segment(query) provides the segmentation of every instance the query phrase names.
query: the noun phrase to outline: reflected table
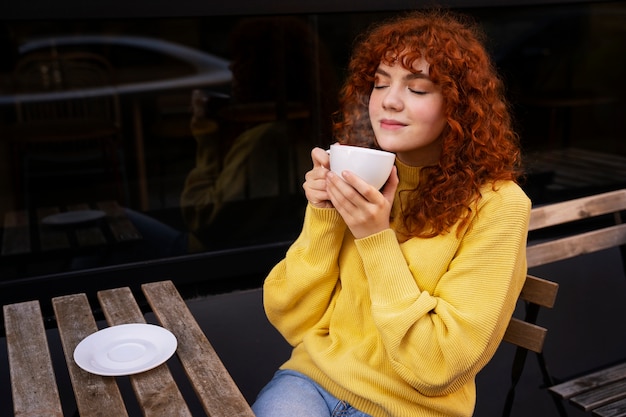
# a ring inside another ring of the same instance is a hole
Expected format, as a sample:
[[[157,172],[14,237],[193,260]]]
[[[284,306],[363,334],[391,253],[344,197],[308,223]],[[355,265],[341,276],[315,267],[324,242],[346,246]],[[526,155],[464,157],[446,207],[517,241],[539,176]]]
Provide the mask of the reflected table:
[[[116,201],[102,201],[92,204],[76,204],[63,207],[44,207],[33,210],[8,211],[4,213],[0,257],[3,264],[12,265],[25,270],[27,265],[33,265],[51,260],[58,262],[70,262],[78,256],[127,250],[130,244],[141,240],[142,236],[127,216],[125,211]]]
[[[52,298],[52,302],[64,353],[64,358],[52,358],[48,345],[39,300],[7,305],[3,307],[10,367],[11,385],[15,416],[63,416],[53,365],[61,362],[67,366],[72,384],[78,412],[81,417],[100,416],[128,416],[127,406],[118,386],[118,377],[96,375],[79,368],[73,357],[74,349],[83,339],[99,330],[86,295],[81,293]],[[212,417],[229,416],[254,416],[249,406],[175,287],[171,280],[142,284],[141,290],[160,325],[171,332],[177,339],[176,355],[164,363],[150,370],[130,375],[130,381],[143,416],[192,416],[191,411],[180,389],[180,384],[191,384],[206,414]],[[97,298],[109,326],[133,323],[146,323],[144,315],[131,290],[127,287],[98,291]],[[187,381],[177,381],[167,365],[177,358],[184,369]]]

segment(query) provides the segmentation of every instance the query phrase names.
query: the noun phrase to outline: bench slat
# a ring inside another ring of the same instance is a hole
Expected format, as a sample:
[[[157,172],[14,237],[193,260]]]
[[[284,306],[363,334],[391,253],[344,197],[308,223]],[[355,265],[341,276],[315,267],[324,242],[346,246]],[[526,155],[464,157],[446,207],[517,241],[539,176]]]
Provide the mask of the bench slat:
[[[571,402],[585,411],[589,411],[596,408],[606,405],[626,397],[626,380],[621,380],[601,386],[597,388],[569,398]]]
[[[74,361],[73,352],[80,341],[98,330],[97,325],[91,311],[89,303],[85,294],[77,294],[53,298],[52,301],[64,351],[65,357],[73,387],[79,412],[81,417],[89,417],[128,416],[121,394],[114,378],[92,374],[81,369]]]
[[[142,285],[142,289],[157,318],[161,324],[175,335],[178,341],[177,354],[207,414],[213,417],[229,417],[234,415],[242,417],[254,417],[253,412],[194,318],[190,311],[171,281],[164,281]]]
[[[606,405],[593,410],[593,416],[600,417],[626,417],[626,398],[617,401],[611,404]]]
[[[162,364],[154,369],[131,376],[130,380],[145,417],[191,417],[192,415],[166,364]],[[146,323],[144,317],[129,288],[125,287],[111,290],[107,290],[98,292],[98,297],[107,321],[111,326],[116,325],[134,323]]]
[[[38,300],[16,304],[8,305],[3,308],[13,401],[15,416],[50,417],[63,417],[62,409],[41,312]]]
[[[626,244],[626,224],[622,224],[613,226],[560,239],[532,245],[527,247],[527,259],[529,268],[585,254]]]
[[[559,284],[555,282],[550,281],[531,275],[527,275],[525,282],[519,297],[523,300],[543,307],[550,308],[554,306],[559,288]]]
[[[552,204],[535,208],[532,211],[529,227],[530,231],[591,217],[615,212],[617,211],[626,210],[626,189],[615,191]]]
[[[534,352],[539,353],[542,351],[547,329],[531,323],[529,323],[513,317],[510,321],[504,336],[503,340]]]
[[[549,390],[563,398],[567,399],[584,392],[615,381],[626,378],[626,362],[624,362],[599,371],[594,372],[581,377],[570,380],[566,382],[549,387]]]

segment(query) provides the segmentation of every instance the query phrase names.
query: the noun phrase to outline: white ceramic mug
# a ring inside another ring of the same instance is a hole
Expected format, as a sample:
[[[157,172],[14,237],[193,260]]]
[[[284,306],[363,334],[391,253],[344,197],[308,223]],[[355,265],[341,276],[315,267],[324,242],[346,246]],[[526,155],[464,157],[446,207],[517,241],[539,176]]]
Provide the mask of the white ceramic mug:
[[[330,146],[329,154],[331,171],[335,173],[341,177],[341,173],[345,170],[349,170],[379,190],[388,179],[395,161],[395,154],[390,152],[362,147],[343,145],[337,143]]]

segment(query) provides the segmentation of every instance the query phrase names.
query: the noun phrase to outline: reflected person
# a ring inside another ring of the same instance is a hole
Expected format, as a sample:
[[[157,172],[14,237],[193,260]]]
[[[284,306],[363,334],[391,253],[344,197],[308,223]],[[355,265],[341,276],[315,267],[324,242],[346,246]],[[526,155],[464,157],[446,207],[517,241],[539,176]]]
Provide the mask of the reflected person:
[[[312,146],[327,146],[331,128],[330,113],[336,110],[336,82],[328,53],[306,21],[292,17],[246,18],[236,26],[231,35],[232,69],[233,77],[231,102],[211,113],[207,111],[214,97],[199,90],[193,92],[191,130],[197,146],[195,166],[186,178],[180,201],[183,218],[190,232],[189,247],[191,252],[233,244],[240,245],[282,233],[285,238],[295,238],[306,200],[303,195],[300,180],[308,168]],[[324,89],[315,89],[319,83]]]
[[[191,95],[192,116],[189,127],[196,144],[195,165],[186,177],[179,203],[186,231],[178,230],[146,215],[130,211],[129,215],[145,237],[149,257],[173,256],[191,252],[257,243],[263,241],[295,239],[306,203],[300,181],[308,167],[312,146],[328,146],[331,128],[331,112],[336,110],[336,81],[329,53],[304,19],[291,17],[244,18],[233,30],[230,39],[233,78],[229,100],[206,90],[194,90]]]

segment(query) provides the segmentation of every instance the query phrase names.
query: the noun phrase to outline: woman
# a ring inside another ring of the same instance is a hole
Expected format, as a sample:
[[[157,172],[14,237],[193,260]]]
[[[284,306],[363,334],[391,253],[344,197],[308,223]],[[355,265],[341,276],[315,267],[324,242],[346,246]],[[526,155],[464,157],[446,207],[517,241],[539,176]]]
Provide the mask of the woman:
[[[321,149],[312,150],[313,169],[306,174],[304,188],[309,202],[301,234],[283,259],[271,272],[264,283],[264,304],[268,318],[294,348],[291,357],[259,395],[253,407],[257,416],[472,416],[475,403],[475,377],[494,354],[504,334],[526,275],[525,245],[531,202],[516,183],[519,173],[519,151],[499,79],[481,43],[478,31],[461,19],[442,12],[413,13],[378,26],[359,41],[350,63],[348,77],[342,93],[342,120],[335,124],[335,136],[341,143],[374,147],[397,153],[395,167],[380,193],[350,172],[342,172],[342,178],[329,171],[328,155]]]

